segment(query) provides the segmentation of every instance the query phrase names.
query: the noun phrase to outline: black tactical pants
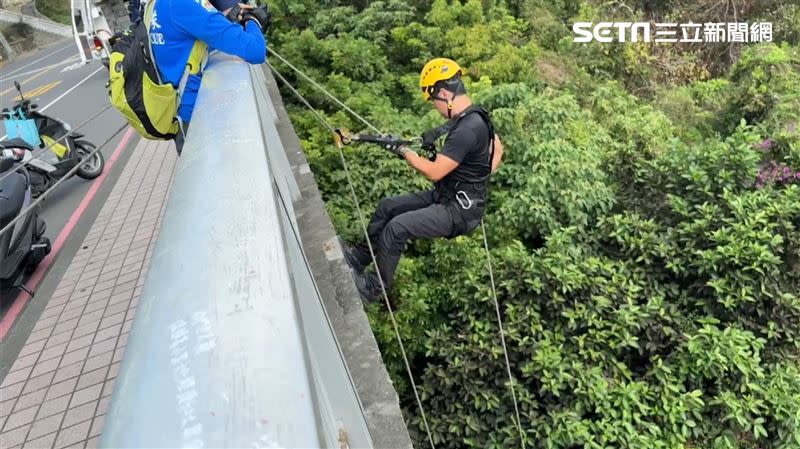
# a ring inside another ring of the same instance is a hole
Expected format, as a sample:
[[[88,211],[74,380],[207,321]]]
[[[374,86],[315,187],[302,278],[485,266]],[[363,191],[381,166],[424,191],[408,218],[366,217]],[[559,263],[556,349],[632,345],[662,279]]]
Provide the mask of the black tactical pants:
[[[183,123],[179,128],[177,133],[173,139],[178,156],[180,157],[182,152],[183,147],[185,143],[186,135],[187,137],[189,127],[189,123]]]
[[[136,23],[141,17],[141,0],[128,0],[128,8],[129,18],[132,25]]]
[[[473,198],[467,203],[450,202],[445,204],[434,202],[435,192],[431,190],[386,198],[380,202],[369,224],[367,230],[376,256],[379,272],[388,292],[392,287],[398,262],[408,240],[412,238],[430,239],[440,237],[452,238],[470,231],[476,227],[482,217],[485,201]],[[354,247],[354,253],[361,265],[365,267],[371,263],[368,244],[364,241]],[[368,277],[368,287],[379,292],[380,286],[376,277]],[[468,203],[470,208],[464,208]]]

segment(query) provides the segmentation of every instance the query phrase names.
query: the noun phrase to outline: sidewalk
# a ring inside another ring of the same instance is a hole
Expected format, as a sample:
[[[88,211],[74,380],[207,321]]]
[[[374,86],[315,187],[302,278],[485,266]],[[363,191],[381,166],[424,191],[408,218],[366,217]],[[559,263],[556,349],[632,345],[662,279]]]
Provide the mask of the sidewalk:
[[[12,367],[0,386],[0,448],[92,448],[97,446],[104,419],[125,347],[160,224],[177,159],[173,144],[142,140],[138,144],[113,190]]]

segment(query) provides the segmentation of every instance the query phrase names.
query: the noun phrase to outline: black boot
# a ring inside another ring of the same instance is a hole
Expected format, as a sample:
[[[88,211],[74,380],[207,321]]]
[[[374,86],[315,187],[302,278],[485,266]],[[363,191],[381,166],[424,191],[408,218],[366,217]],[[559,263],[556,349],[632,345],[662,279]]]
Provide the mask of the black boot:
[[[382,294],[376,274],[370,273],[356,272],[354,269],[352,272],[353,280],[362,299],[366,303],[375,303],[380,301]]]
[[[356,255],[352,247],[348,244],[340,237],[337,236],[338,241],[345,260],[350,267],[357,273],[361,273],[366,269],[366,265],[361,263],[361,262]]]

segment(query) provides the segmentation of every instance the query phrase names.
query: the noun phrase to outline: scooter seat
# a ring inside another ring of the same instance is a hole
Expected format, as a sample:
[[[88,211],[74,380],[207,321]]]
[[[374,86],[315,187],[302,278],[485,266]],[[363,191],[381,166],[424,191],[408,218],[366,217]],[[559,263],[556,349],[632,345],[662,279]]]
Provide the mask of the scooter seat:
[[[0,180],[0,228],[5,227],[18,214],[22,207],[25,198],[26,188],[26,180],[24,175],[19,172],[5,175],[4,179]]]
[[[5,148],[9,149],[14,148],[19,148],[26,149],[30,151],[34,151],[33,147],[24,140],[20,138],[13,138],[4,141],[0,141],[0,149]]]

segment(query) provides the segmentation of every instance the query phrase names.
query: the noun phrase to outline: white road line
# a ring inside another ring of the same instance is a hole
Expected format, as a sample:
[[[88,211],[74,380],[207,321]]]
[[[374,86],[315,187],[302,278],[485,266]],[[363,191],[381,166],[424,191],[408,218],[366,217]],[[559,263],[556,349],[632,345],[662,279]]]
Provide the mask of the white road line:
[[[104,68],[103,65],[97,69],[88,75],[83,79],[77,83],[72,87],[63,93],[51,102],[38,110],[42,112],[44,111],[57,102],[70,93],[94,75]],[[0,138],[1,141],[7,137],[7,133]]]
[[[78,87],[105,67],[101,66],[76,84],[51,102],[45,106],[39,109],[39,111],[44,111]]]
[[[53,55],[71,47],[74,47],[74,43],[66,46],[41,57],[23,66],[16,69],[10,73],[3,75],[7,77],[15,76],[17,72],[18,72],[36,63]]]
[[[13,77],[22,77],[33,74],[56,67],[73,62],[73,60],[78,59],[78,54],[72,58],[56,63],[46,66],[35,69],[22,73],[13,75]],[[9,80],[8,76],[0,79],[0,83],[4,82]]]
[[[80,61],[78,61],[66,67],[62,68],[60,72],[64,72],[72,70],[79,68],[84,65],[84,63]]]

